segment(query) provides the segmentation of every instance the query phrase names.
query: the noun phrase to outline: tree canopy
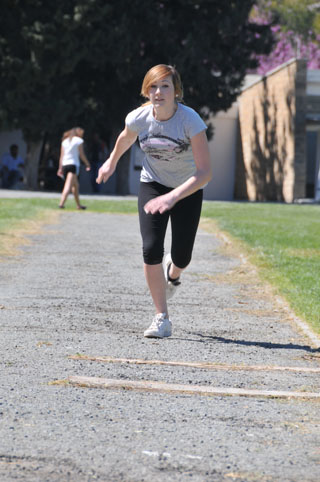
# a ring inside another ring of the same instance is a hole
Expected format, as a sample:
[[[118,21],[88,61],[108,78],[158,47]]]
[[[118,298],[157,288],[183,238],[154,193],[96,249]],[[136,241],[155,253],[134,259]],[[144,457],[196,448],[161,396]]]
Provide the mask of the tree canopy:
[[[49,131],[61,131],[71,124],[82,122],[91,125],[100,124],[110,127],[121,123],[126,112],[138,103],[140,87],[145,71],[157,63],[170,63],[176,65],[184,80],[186,101],[198,109],[206,106],[213,112],[229,107],[237,94],[247,68],[253,66],[252,53],[266,53],[270,47],[270,32],[268,27],[249,23],[248,16],[253,2],[246,0],[237,1],[165,0],[152,2],[144,0],[116,0],[112,1],[94,0],[76,0],[48,2],[41,0],[6,0],[2,12],[2,23],[0,35],[0,61],[1,121],[21,126],[27,137],[38,137],[45,129]]]
[[[272,35],[268,25],[261,25],[250,21],[249,16],[254,0],[162,0],[158,1],[142,0],[57,0],[50,2],[43,0],[2,0],[2,20],[0,30],[0,128],[21,128],[27,141],[39,140],[45,132],[60,136],[63,131],[75,125],[81,125],[88,131],[116,131],[122,128],[126,113],[141,104],[140,89],[145,72],[155,64],[163,63],[175,65],[181,74],[185,90],[185,102],[199,111],[205,108],[213,113],[228,109],[236,97],[248,68],[253,68],[258,64],[253,54],[265,54],[271,51]]]

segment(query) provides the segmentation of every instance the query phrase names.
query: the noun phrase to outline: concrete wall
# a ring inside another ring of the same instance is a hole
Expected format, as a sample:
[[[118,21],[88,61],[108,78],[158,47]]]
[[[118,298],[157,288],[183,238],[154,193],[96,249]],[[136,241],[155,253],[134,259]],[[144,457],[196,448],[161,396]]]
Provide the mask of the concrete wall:
[[[320,70],[308,70],[307,73],[307,95],[314,96],[319,96],[320,94]]]
[[[315,148],[315,153],[311,154],[315,157],[312,159],[308,158],[308,166],[309,170],[308,174],[312,182],[312,178],[314,175],[315,193],[315,200],[320,201],[320,70],[307,70],[307,77],[307,129],[309,132],[313,132],[317,140]],[[310,173],[310,160],[313,167],[315,164],[315,171]],[[309,156],[310,156],[310,152],[308,152]]]
[[[210,119],[214,127],[214,137],[209,143],[210,154],[212,165],[213,178],[204,190],[204,199],[209,200],[233,200],[234,194],[235,169],[236,161],[237,122],[238,112],[238,107],[236,103],[226,112],[221,112],[211,119]]]
[[[296,63],[295,90],[295,101],[296,107],[294,121],[295,154],[294,161],[294,166],[295,176],[293,194],[291,201],[295,199],[306,197],[306,182],[307,162],[306,143],[307,111],[307,66],[305,60],[297,60]]]
[[[243,91],[238,100],[239,104],[239,128],[241,139],[238,146],[235,193],[235,197],[239,199],[283,201],[291,202],[296,198],[305,197],[306,173],[305,133],[306,129],[306,61],[294,59],[275,70]]]

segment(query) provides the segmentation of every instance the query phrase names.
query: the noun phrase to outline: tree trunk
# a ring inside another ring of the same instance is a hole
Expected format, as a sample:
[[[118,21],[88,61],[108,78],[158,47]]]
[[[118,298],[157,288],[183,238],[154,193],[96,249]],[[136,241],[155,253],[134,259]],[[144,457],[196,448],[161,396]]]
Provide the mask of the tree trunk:
[[[32,141],[28,141],[27,144],[26,169],[25,167],[26,180],[26,184],[28,189],[33,190],[37,190],[39,186],[38,185],[38,177],[39,161],[42,145],[42,141],[38,141],[36,142]]]

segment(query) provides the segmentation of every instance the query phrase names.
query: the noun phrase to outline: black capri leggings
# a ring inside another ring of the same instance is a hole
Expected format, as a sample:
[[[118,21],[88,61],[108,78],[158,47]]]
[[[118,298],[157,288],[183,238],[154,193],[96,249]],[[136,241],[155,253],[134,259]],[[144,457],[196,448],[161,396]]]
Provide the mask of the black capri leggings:
[[[192,252],[201,212],[203,193],[202,189],[177,202],[171,210],[164,213],[146,214],[143,208],[148,201],[156,197],[170,192],[173,188],[169,188],[156,182],[145,183],[141,181],[138,198],[140,228],[143,244],[143,254],[144,262],[149,265],[153,265],[162,263],[164,252],[164,242],[168,221],[170,216],[171,222],[172,239],[171,250],[171,255],[173,263],[180,268],[185,268],[191,261]]]

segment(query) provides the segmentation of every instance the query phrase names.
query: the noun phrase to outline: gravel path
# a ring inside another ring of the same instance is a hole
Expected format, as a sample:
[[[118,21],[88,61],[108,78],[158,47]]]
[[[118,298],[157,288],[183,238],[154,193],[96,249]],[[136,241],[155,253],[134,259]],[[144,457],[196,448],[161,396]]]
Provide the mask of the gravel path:
[[[143,276],[137,216],[70,212],[61,213],[59,223],[45,228],[43,233],[32,237],[32,243],[19,256],[0,263],[0,346],[1,350],[0,393],[0,481],[7,481],[163,481],[320,481],[320,401],[253,397],[207,396],[82,388],[49,384],[73,375],[129,380],[148,380],[204,386],[269,390],[320,392],[319,373],[283,371],[213,370],[190,367],[113,363],[69,359],[69,355],[79,354],[117,358],[194,362],[207,362],[240,366],[255,365],[320,368],[320,349],[305,336],[260,285],[241,275],[245,269],[240,259],[229,256],[216,236],[201,229],[198,234],[192,263],[184,274],[180,292],[170,302],[170,313],[173,323],[173,337],[165,340],[143,339],[143,331],[151,322],[153,309]]]

